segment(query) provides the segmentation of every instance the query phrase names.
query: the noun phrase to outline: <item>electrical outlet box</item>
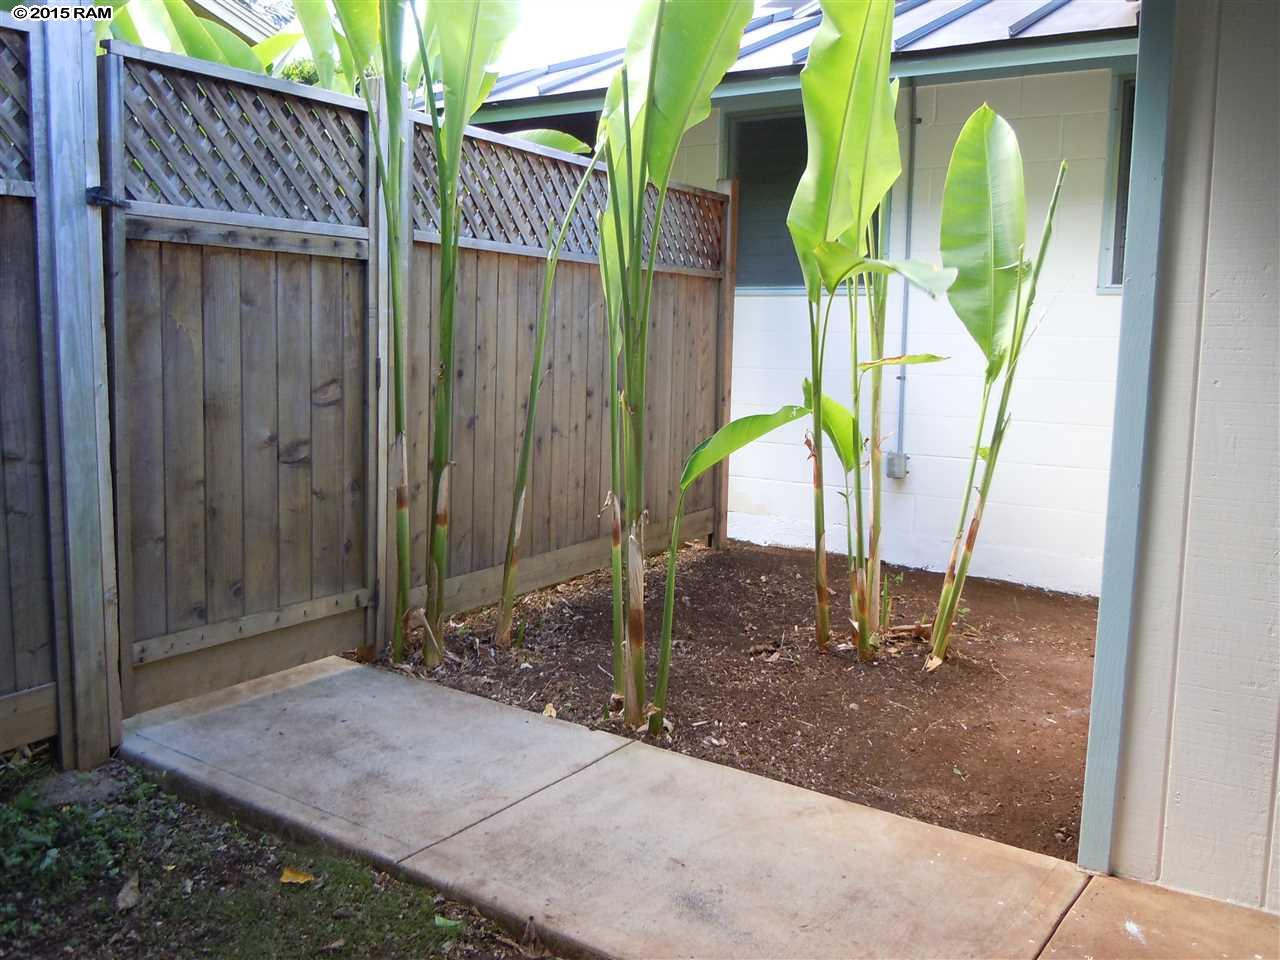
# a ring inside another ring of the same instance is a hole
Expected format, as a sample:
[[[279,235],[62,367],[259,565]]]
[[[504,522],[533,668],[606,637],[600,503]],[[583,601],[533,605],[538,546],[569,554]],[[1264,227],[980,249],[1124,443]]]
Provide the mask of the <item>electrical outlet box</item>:
[[[889,451],[884,458],[885,475],[889,478],[896,479],[903,479],[907,476],[909,456],[903,452],[895,451]]]

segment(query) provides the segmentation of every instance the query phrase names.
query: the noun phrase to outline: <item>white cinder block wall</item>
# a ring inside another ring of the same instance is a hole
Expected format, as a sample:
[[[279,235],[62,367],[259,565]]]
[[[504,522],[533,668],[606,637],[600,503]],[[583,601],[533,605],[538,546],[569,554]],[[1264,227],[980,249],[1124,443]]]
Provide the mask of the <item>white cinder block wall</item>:
[[[938,232],[946,165],[964,120],[985,100],[1010,121],[1019,135],[1026,167],[1029,243],[1036,243],[1060,158],[1071,165],[1035,312],[1043,319],[1024,356],[1012,406],[1014,422],[1003,452],[971,572],[976,575],[1083,593],[1099,592],[1120,304],[1117,292],[1099,293],[1099,261],[1108,182],[1113,78],[1107,70],[919,87],[911,256],[939,263]],[[944,300],[935,304],[914,290],[909,299],[907,351],[948,355],[946,363],[908,369],[903,441],[911,466],[907,479],[885,481],[885,556],[890,562],[933,569],[945,566],[956,525],[982,384],[982,356]],[[750,278],[741,276],[735,308],[733,417],[800,402],[802,381],[809,371],[806,304],[802,291],[750,289]],[[812,502],[803,426],[798,423],[732,458],[729,527],[731,536],[757,542],[812,546]],[[826,392],[848,404],[850,363],[847,312],[842,302],[832,312],[824,375]],[[690,180],[705,168],[716,117],[691,133],[683,174]],[[894,190],[891,226],[893,254],[904,255],[906,173]],[[832,488],[827,500],[828,546],[845,549],[844,502]],[[896,370],[885,376],[883,424],[887,433],[896,433],[898,399]],[[889,306],[887,353],[900,352],[901,291],[895,282]],[[903,89],[900,105],[904,166],[907,92]],[[828,454],[828,480],[839,464]]]

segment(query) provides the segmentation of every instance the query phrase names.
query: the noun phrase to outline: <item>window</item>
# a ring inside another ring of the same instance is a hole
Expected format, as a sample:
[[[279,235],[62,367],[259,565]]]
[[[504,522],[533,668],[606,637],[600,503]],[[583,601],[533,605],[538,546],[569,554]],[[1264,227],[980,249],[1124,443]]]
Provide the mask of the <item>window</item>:
[[[1130,160],[1132,145],[1135,96],[1135,82],[1133,78],[1122,78],[1117,85],[1117,124],[1113,138],[1115,186],[1112,213],[1102,267],[1104,286],[1119,287],[1123,285],[1126,231],[1130,181]]]
[[[739,206],[737,282],[740,287],[803,287],[803,279],[786,224],[786,218],[793,194],[806,165],[807,153],[805,125],[802,115],[739,121],[734,131],[733,168],[739,180]]]

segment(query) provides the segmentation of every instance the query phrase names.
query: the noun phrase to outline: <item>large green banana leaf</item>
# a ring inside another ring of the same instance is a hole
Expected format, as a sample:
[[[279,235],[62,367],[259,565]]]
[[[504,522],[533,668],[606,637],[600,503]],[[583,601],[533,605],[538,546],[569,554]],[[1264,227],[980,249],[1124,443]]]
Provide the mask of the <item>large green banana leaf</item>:
[[[222,64],[262,74],[264,69],[250,46],[228,29],[212,21],[198,17],[183,0],[129,0],[115,5],[110,31],[111,35],[130,42]]]
[[[899,275],[912,285],[935,299],[950,288],[958,275],[955,268],[939,268],[927,262],[915,260],[898,260],[866,259],[857,265],[858,272],[869,272]]]
[[[342,88],[350,91],[351,77],[339,78],[339,64],[336,41],[328,5],[322,0],[300,0],[295,6],[296,15],[308,45],[316,68],[319,85],[331,89]]]
[[[368,72],[381,73],[381,0],[332,0],[349,52],[349,63],[344,62],[343,67],[353,87],[359,77]]]
[[[303,40],[304,35],[300,32],[290,30],[286,28],[254,45],[251,50],[261,66],[265,69],[277,64],[282,64],[287,55]]]
[[[616,192],[624,225],[622,233],[623,250],[610,260],[622,265],[631,261],[630,236],[625,224],[643,202],[644,191],[650,182],[660,190],[667,186],[679,145],[686,131],[710,115],[710,95],[736,59],[744,29],[753,9],[750,0],[644,0],[636,15],[624,55],[626,89],[624,98],[622,70],[617,73],[609,86],[601,116],[598,140],[605,138],[615,166],[613,175],[625,188]],[[617,238],[612,209],[606,210],[601,227],[601,243],[616,245]]]
[[[832,444],[845,474],[853,472],[858,466],[858,452],[855,448],[853,416],[850,410],[824,393],[822,397],[822,429]],[[812,409],[813,397],[812,382],[806,377],[802,385],[806,407]]]
[[[444,106],[441,132],[445,169],[456,171],[460,160],[465,126],[488,94],[496,77],[489,68],[498,58],[506,41],[517,24],[519,12],[517,0],[430,0],[427,7],[427,34],[430,39],[428,46],[433,80],[443,86]]]
[[[1008,356],[1016,317],[1018,280],[1025,242],[1025,197],[1022,162],[1016,134],[1008,123],[984,103],[966,122],[954,148],[945,183],[942,207],[940,248],[944,265],[957,271],[957,277],[947,293],[953,308],[987,359],[986,379],[990,382],[998,376]]]
[[[635,19],[624,58],[627,74],[629,107],[632,120],[631,140],[637,175],[642,158],[649,182],[661,188],[667,184],[684,132],[710,115],[710,95],[737,57],[742,35],[752,9],[751,0],[645,0]],[[615,156],[625,163],[621,79],[621,72],[609,87],[601,122],[608,131]]]
[[[220,24],[200,17],[198,23],[218,48],[222,55],[222,62],[234,67],[256,73],[265,73],[265,68],[252,48],[233,32]]]
[[[815,35],[801,79],[809,158],[786,218],[812,299],[823,285],[832,291],[862,256],[864,231],[875,209],[900,174],[901,165],[894,114],[896,88],[888,79],[894,5],[876,0],[823,0],[823,21]]]
[[[770,414],[750,415],[731,421],[695,447],[687,459],[680,480],[681,491],[687,491],[699,477],[730,455],[782,425],[796,420],[809,414],[809,408],[802,406],[787,405]]]
[[[538,145],[568,153],[577,154],[589,154],[593,151],[590,146],[572,135],[558,130],[546,128],[532,128],[527,130],[513,131],[509,135],[529,142]]]

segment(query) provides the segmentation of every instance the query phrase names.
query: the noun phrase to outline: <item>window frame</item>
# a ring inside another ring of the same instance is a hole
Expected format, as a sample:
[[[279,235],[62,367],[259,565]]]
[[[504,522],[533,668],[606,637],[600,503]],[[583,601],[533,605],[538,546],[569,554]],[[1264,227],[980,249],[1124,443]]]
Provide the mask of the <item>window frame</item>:
[[[1120,208],[1124,207],[1126,219],[1131,186],[1130,160],[1132,152],[1133,118],[1135,106],[1135,74],[1131,72],[1112,72],[1112,83],[1104,203],[1098,261],[1097,294],[1120,296],[1123,288],[1123,259],[1117,265],[1116,258],[1118,245],[1124,258],[1123,243],[1120,232],[1124,225],[1120,217]],[[1122,157],[1126,143],[1129,148],[1130,157]],[[1127,115],[1128,129],[1124,129]]]
[[[723,114],[726,128],[723,142],[724,170],[727,177],[738,178],[740,174],[738,161],[741,132],[741,127],[745,124],[763,121],[783,119],[804,119],[803,106],[798,104],[773,107]],[[795,285],[748,283],[738,282],[735,287],[735,294],[745,296],[808,296],[803,284]]]

